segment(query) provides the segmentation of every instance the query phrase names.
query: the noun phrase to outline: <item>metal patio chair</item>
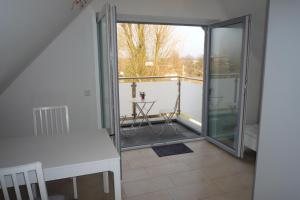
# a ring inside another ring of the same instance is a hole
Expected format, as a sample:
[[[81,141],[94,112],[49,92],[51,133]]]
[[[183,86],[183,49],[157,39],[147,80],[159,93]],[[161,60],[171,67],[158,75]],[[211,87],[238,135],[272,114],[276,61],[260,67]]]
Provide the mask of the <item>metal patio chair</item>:
[[[177,128],[173,125],[175,125],[173,122],[173,117],[177,115],[178,111],[179,101],[179,95],[176,100],[175,105],[173,109],[163,109],[159,110],[159,113],[162,118],[163,118],[165,125],[160,132],[161,135],[166,129],[168,127],[172,128],[175,132],[176,134],[178,133]]]

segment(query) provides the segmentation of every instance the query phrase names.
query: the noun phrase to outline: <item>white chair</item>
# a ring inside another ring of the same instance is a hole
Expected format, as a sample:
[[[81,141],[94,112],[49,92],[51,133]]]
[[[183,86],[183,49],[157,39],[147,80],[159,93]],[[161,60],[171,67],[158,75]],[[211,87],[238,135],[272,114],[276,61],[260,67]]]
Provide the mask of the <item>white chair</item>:
[[[43,107],[33,108],[33,112],[34,132],[35,136],[40,135],[45,135],[49,136],[50,135],[65,134],[69,133],[69,115],[68,106],[53,106],[49,107]]]
[[[29,200],[34,200],[34,190],[31,186],[31,182],[32,183],[36,181],[39,187],[39,198],[42,200],[64,200],[64,196],[52,196],[48,197],[46,186],[43,175],[42,166],[43,165],[39,162],[35,162],[37,163],[34,163],[23,165],[8,168],[4,168],[0,169],[0,183],[3,194],[5,200],[10,200],[9,192],[8,191],[8,187],[12,187],[13,185],[15,194],[17,200],[22,200],[22,195],[20,191],[20,185],[26,185],[27,192]],[[34,178],[32,178],[32,173],[34,174]],[[31,180],[33,179],[37,179],[35,181]]]
[[[173,120],[172,122],[174,116],[177,115],[178,108],[179,104],[179,95],[176,100],[175,105],[173,109],[163,109],[159,110],[159,113],[162,118],[163,116],[164,122],[167,125],[165,126],[164,126],[160,133],[162,133],[168,126],[173,128],[176,134],[177,134],[177,130],[175,126],[174,128]]]
[[[65,106],[59,106],[41,107],[33,108],[34,135],[36,136],[41,135],[51,136],[56,135],[62,135],[67,134],[70,132],[69,123],[69,115],[68,106],[64,105]],[[78,199],[77,181],[75,176],[74,178],[73,176],[73,185],[74,199]]]

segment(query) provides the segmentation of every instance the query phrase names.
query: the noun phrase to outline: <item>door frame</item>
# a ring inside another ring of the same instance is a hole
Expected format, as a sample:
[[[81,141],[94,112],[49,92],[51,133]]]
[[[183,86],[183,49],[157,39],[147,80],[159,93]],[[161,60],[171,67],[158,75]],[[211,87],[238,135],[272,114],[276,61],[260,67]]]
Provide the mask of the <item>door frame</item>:
[[[189,19],[164,17],[146,16],[136,15],[120,14],[122,15],[117,15],[117,23],[123,23],[144,24],[164,25],[177,26],[183,26],[200,27],[203,29],[205,36],[206,38],[206,34],[205,30],[209,23],[210,24],[215,22],[219,22],[216,20],[197,20]],[[203,126],[204,118],[202,117],[201,122],[201,129],[197,129],[190,127],[190,128],[194,130],[200,134],[200,138],[205,136],[203,132]],[[203,79],[202,92],[203,92],[202,97],[202,107],[204,104],[204,77],[203,75]],[[205,57],[204,59],[205,53],[205,43],[204,44],[203,67],[203,71],[205,68]],[[203,109],[202,111],[202,116],[203,116]],[[205,38],[204,39],[204,43],[205,41],[206,42]]]
[[[248,15],[231,19],[224,21],[219,22],[212,24],[212,22],[217,22],[214,20],[206,20],[202,21],[188,20],[172,18],[167,18],[147,16],[127,15],[116,15],[116,7],[114,4],[113,9],[115,13],[112,17],[115,19],[115,25],[111,26],[116,29],[117,23],[135,23],[158,24],[174,25],[183,26],[198,26],[203,28],[205,32],[204,57],[204,73],[203,80],[202,123],[202,128],[201,136],[203,136],[209,141],[217,145],[218,145],[226,151],[233,154],[238,157],[242,157],[244,148],[243,145],[243,133],[245,120],[246,108],[245,103],[246,97],[247,77],[247,73],[249,45],[249,34],[251,15]],[[242,49],[243,49],[242,56],[243,54],[241,65],[246,67],[241,68],[240,94],[244,94],[239,96],[241,114],[238,115],[239,119],[239,128],[240,136],[238,139],[238,147],[239,147],[237,152],[229,147],[217,141],[215,141],[208,137],[207,136],[208,126],[207,128],[208,116],[207,118],[208,110],[208,86],[209,88],[208,79],[209,58],[210,46],[210,30],[211,28],[223,26],[231,24],[237,23],[240,22],[244,22],[243,43]],[[118,122],[120,117],[119,114],[119,89],[118,71],[118,67],[114,69],[114,74],[117,73],[117,78],[116,76],[112,77],[114,83],[118,83],[113,87],[117,89],[117,94],[114,94],[113,99],[118,101],[113,104],[117,104],[114,114],[118,113],[115,117],[114,121]],[[120,151],[120,127],[119,123],[114,123],[115,127],[118,131],[118,137],[116,142]],[[117,33],[115,29],[115,34],[111,34],[114,39],[116,47],[115,49],[114,47],[115,55],[117,55]],[[97,23],[98,21],[98,16],[102,16],[104,12],[99,12],[101,13],[97,13]],[[116,67],[118,63],[116,58],[115,63]]]
[[[118,54],[117,33],[117,16],[116,5],[111,5],[110,8],[111,10],[110,15],[111,21],[110,19],[112,33],[111,38],[111,54],[112,56],[110,57],[112,64],[112,72],[113,78],[112,76],[113,82],[112,80],[114,90],[113,95],[114,115],[115,119],[114,123],[115,135],[115,141],[117,148],[118,152],[121,152],[120,135],[120,109],[119,105],[120,100],[119,97],[119,93],[118,64]]]
[[[101,11],[101,12],[96,13],[97,34],[98,44],[97,42],[98,50],[98,59],[100,58],[100,54],[102,50],[100,48],[100,43],[99,23],[102,18],[106,16],[106,25],[108,26],[106,30],[107,38],[106,36],[108,46],[107,53],[109,62],[108,63],[108,69],[109,73],[108,78],[110,83],[112,87],[112,91],[110,97],[110,104],[112,112],[110,125],[113,130],[113,134],[109,136],[113,137],[114,143],[119,153],[121,152],[120,143],[120,125],[119,120],[120,116],[119,111],[119,93],[118,70],[117,47],[117,42],[116,19],[116,6],[106,3]],[[102,88],[101,77],[100,72],[101,74],[101,60],[98,64],[98,78],[99,90],[103,89]],[[100,98],[96,100],[100,102],[100,112],[103,112],[102,106],[102,102],[101,91],[100,94]],[[103,125],[103,120],[101,115],[100,119],[102,127]]]
[[[245,124],[246,108],[245,103],[247,95],[247,74],[249,51],[249,35],[251,18],[250,14],[245,16],[239,17],[220,22],[210,25],[205,27],[206,34],[205,43],[205,57],[204,61],[205,63],[204,72],[205,76],[204,77],[204,93],[203,91],[204,97],[204,101],[203,109],[204,107],[203,118],[202,116],[204,122],[202,128],[203,126],[203,131],[204,135],[208,141],[220,147],[226,151],[236,156],[236,157],[243,158],[244,147],[243,143],[244,129]],[[238,133],[239,133],[237,141],[237,149],[233,149],[230,147],[208,136],[208,102],[209,94],[208,96],[209,84],[209,72],[210,62],[211,40],[211,29],[228,25],[239,23],[244,23],[243,40],[242,51],[241,53],[242,57],[241,66],[240,85],[239,92],[240,92],[239,99],[239,106],[240,111],[238,115]]]

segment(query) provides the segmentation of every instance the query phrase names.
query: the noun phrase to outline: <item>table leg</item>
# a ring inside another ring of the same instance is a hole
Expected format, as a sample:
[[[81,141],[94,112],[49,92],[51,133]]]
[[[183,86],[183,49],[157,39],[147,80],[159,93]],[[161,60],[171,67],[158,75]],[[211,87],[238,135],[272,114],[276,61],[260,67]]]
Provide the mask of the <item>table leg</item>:
[[[75,177],[72,178],[73,185],[73,189],[74,195],[73,195],[75,200],[78,199],[78,193],[77,182],[77,178]]]
[[[120,200],[122,199],[121,194],[121,180],[120,171],[120,167],[116,167],[116,168],[113,172],[114,180],[115,200]]]
[[[103,181],[104,193],[107,193],[108,195],[109,191],[109,176],[108,172],[103,172]]]
[[[145,108],[146,103],[144,103],[144,104],[141,108],[137,103],[137,107],[140,112],[142,117],[142,120],[139,125],[140,128],[142,124],[145,120],[147,122],[150,127],[151,127],[151,124],[148,119],[147,115],[149,112],[149,110],[147,111],[146,109],[146,115],[144,111],[143,111]],[[152,104],[151,107],[149,109],[151,109],[152,108]]]
[[[138,103],[135,103],[135,107],[138,108],[138,112],[139,111],[135,117],[134,116],[133,122],[131,127],[133,128],[136,123],[136,122],[138,118],[141,114],[141,109]],[[145,106],[145,104],[144,104],[142,110]]]
[[[138,127],[141,127],[143,122],[145,121],[151,129],[152,127],[152,125],[148,117],[148,115],[152,108],[155,103],[155,101],[151,102],[152,103],[148,102],[140,102],[140,104],[136,102],[135,105],[138,111],[138,114],[137,114],[135,119],[133,121],[132,127],[134,127],[134,123],[135,124],[138,117],[141,116],[142,118],[142,120],[140,122]],[[150,105],[150,106],[148,109],[146,106],[147,103],[151,104]]]

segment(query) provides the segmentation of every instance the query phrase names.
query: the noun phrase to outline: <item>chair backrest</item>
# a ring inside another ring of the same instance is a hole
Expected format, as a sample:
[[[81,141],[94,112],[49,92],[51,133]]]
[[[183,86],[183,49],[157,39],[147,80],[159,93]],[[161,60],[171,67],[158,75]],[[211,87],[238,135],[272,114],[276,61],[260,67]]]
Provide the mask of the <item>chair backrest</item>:
[[[33,110],[34,132],[35,136],[40,135],[51,135],[64,134],[69,133],[69,115],[68,106],[52,106],[50,107],[43,107],[33,108]]]
[[[48,197],[42,169],[42,164],[39,162],[35,162],[37,163],[34,163],[23,165],[8,168],[4,168],[0,169],[0,183],[3,194],[5,200],[10,200],[10,197],[7,188],[10,187],[14,187],[15,197],[16,195],[17,200],[22,200],[22,196],[20,190],[20,185],[26,185],[27,190],[28,194],[28,198],[31,200],[34,200],[33,194],[33,190],[31,184],[37,182],[38,186],[39,186],[40,196],[41,200],[48,200]],[[31,180],[36,179],[35,182]]]

